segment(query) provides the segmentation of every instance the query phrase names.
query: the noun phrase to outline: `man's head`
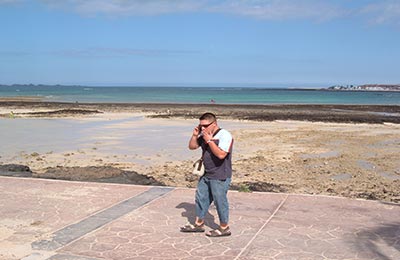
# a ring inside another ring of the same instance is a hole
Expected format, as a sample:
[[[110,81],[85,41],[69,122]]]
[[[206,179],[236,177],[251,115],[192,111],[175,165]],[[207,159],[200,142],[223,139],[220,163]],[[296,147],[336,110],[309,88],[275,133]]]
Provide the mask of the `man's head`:
[[[208,113],[205,113],[199,118],[200,122],[200,130],[202,131],[207,129],[208,131],[213,132],[214,132],[215,129],[218,128],[217,124],[217,120],[216,116],[212,113],[206,112]]]

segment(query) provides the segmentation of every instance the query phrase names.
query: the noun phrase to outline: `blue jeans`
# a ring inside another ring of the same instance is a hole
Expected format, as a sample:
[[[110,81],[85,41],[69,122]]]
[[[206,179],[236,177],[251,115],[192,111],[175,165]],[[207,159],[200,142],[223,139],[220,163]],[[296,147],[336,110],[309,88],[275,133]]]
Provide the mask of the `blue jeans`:
[[[195,200],[196,208],[196,216],[200,219],[204,219],[212,202],[214,202],[217,210],[220,223],[228,224],[229,218],[229,205],[227,197],[227,193],[231,182],[231,178],[227,178],[226,180],[215,180],[202,176],[199,180],[196,192]]]

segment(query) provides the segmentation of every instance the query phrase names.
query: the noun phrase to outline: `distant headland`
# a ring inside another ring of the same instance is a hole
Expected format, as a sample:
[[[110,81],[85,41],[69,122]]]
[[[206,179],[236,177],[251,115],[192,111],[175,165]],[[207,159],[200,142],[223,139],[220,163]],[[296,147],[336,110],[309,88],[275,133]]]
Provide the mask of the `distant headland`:
[[[311,88],[293,87],[281,87],[275,88],[265,87],[265,89],[281,89],[304,90],[310,90],[333,91],[396,91],[400,91],[400,84],[365,84],[363,85],[337,85],[331,86],[327,88],[326,87],[320,88],[315,88],[309,89]],[[0,84],[0,87],[22,87],[20,88],[28,87],[32,88],[33,87],[86,87],[91,88],[96,86],[75,85],[49,84]],[[141,87],[136,85],[134,85],[131,87]],[[114,87],[118,87],[116,84]],[[158,87],[157,85],[152,87]]]
[[[0,86],[7,87],[85,87],[82,85],[70,85],[52,84],[0,84]]]
[[[347,85],[345,86],[341,85],[337,85],[329,87],[327,90],[340,91],[400,91],[400,84],[393,85],[381,84],[366,84],[364,85],[357,85],[359,86],[351,85]]]

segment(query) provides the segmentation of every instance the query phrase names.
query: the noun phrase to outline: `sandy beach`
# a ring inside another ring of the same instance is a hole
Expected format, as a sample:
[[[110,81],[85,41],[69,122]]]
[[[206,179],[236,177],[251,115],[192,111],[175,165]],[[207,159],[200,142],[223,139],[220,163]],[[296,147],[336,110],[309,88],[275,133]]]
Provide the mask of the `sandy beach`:
[[[200,156],[200,151],[190,151],[187,147],[187,142],[200,114],[210,110],[218,115],[220,126],[231,131],[235,139],[232,188],[244,191],[264,191],[309,194],[322,194],[396,202],[400,202],[400,163],[398,159],[400,152],[400,106],[288,105],[227,105],[163,104],[108,104],[52,103],[26,99],[4,99],[0,100],[0,125],[2,149],[0,156],[0,174],[19,176],[107,182],[149,184],[188,187],[195,187],[197,178],[190,174],[192,162]]]

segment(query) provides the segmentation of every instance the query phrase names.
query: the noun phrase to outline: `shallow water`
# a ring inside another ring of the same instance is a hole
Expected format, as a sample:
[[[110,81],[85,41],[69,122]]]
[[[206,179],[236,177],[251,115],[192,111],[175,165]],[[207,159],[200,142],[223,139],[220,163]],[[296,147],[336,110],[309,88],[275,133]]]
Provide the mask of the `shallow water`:
[[[0,162],[13,158],[23,157],[35,153],[42,155],[51,153],[64,154],[72,153],[77,154],[89,154],[94,151],[99,159],[106,157],[118,157],[118,161],[129,161],[144,165],[152,164],[153,160],[162,161],[191,160],[195,159],[201,155],[200,151],[190,151],[187,146],[194,127],[199,120],[189,120],[171,121],[167,119],[151,119],[140,116],[133,116],[120,119],[92,118],[82,120],[76,119],[49,119],[39,118],[31,119],[27,118],[5,119],[0,119],[0,141],[1,145]],[[245,128],[251,128],[253,124],[246,122],[221,121],[221,126],[231,130]]]
[[[110,103],[133,103],[137,102],[164,103],[206,103],[215,102],[219,104],[365,104],[400,105],[400,92],[358,91],[329,91],[297,89],[291,89],[285,88],[281,89],[261,88],[239,87],[131,87],[96,87],[74,86],[0,86],[0,96],[6,97],[21,96],[41,97],[46,101],[52,101]]]
[[[348,173],[342,173],[344,174],[339,174],[331,177],[332,179],[341,181],[343,180],[347,180],[352,178],[352,175]]]
[[[379,172],[379,175],[386,178],[390,180],[400,180],[400,176],[398,175],[393,174],[385,172]]]
[[[0,119],[0,132],[1,154],[14,154],[20,152],[32,153],[33,152],[43,153],[52,151],[57,152],[73,149],[85,140],[80,139],[80,133],[84,126],[80,124],[73,123],[73,121],[61,119],[59,120],[39,119]]]
[[[400,139],[389,139],[391,140],[386,140],[369,145],[369,147],[373,148],[377,147],[381,147],[396,146],[400,145]]]
[[[362,168],[362,169],[369,170],[374,170],[376,168],[375,165],[370,162],[363,160],[358,160],[357,162],[358,166]]]
[[[327,152],[316,154],[305,154],[301,155],[301,158],[304,159],[322,158],[324,158],[336,157],[340,156],[340,152],[336,151],[329,151]]]
[[[186,154],[181,151],[186,147],[188,139],[191,133],[191,127],[185,126],[158,125],[150,119],[143,125],[144,117],[130,117],[130,118],[111,120],[88,120],[62,119],[2,119],[0,125],[0,141],[2,148],[1,155],[21,154],[22,153],[30,154],[34,152],[41,154],[53,152],[56,153],[67,153],[73,151],[92,149],[96,149],[96,152],[113,155],[129,155],[140,154],[144,156],[152,156],[159,153],[163,150],[168,150],[170,154],[170,160],[180,158]],[[129,127],[120,127],[121,124],[128,124]]]

